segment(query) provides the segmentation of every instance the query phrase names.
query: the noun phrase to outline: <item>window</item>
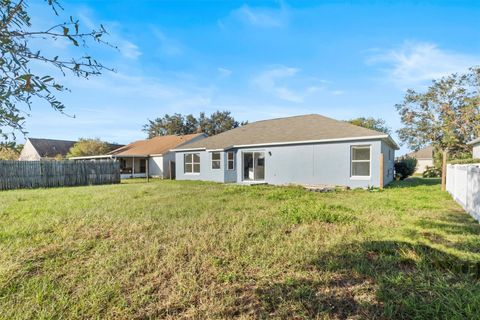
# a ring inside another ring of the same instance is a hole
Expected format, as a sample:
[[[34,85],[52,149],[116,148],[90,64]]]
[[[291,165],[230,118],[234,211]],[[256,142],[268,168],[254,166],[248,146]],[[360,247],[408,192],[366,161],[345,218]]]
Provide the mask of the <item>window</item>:
[[[370,166],[371,146],[355,146],[351,148],[351,177],[370,177]]]
[[[213,152],[212,155],[212,169],[220,169],[221,167],[221,156],[220,152]]]
[[[230,170],[235,170],[235,156],[234,152],[228,152],[227,155],[227,169]]]
[[[184,157],[184,173],[200,173],[200,154],[198,153],[193,153],[191,154],[185,154]]]

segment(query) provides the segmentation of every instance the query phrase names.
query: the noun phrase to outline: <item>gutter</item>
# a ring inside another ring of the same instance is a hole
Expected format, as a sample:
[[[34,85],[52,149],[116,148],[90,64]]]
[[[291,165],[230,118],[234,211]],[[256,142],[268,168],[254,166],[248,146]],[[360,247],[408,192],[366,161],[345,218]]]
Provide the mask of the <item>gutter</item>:
[[[207,149],[206,147],[196,148],[192,148],[172,149],[171,151],[175,152],[192,151],[224,151],[235,148],[259,147],[268,146],[293,145],[300,144],[325,143],[331,142],[354,141],[384,139],[393,146],[395,150],[399,150],[400,148],[396,142],[388,135],[379,135],[377,136],[371,136],[355,137],[331,139],[309,140],[299,141],[279,142],[265,143],[255,144],[235,145],[231,145],[226,147],[222,149]]]

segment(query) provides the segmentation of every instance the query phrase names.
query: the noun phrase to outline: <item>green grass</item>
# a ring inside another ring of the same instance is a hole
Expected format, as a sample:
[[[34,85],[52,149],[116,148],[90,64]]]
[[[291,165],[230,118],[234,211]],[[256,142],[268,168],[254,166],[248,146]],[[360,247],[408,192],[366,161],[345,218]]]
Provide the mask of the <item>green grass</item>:
[[[362,319],[385,318],[463,319],[480,317],[480,226],[440,189],[438,180],[414,178],[395,184],[380,193],[357,190],[328,193],[312,193],[296,187],[242,186],[195,182],[165,181],[132,181],[119,185],[0,192],[0,319],[97,319],[116,318],[131,319],[166,318],[305,318]]]

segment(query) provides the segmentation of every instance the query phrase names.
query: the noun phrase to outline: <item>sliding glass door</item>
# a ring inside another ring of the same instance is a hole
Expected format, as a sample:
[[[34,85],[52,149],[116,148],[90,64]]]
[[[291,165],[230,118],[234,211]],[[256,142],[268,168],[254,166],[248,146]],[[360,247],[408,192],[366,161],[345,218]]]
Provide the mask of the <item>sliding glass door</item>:
[[[263,181],[265,178],[265,156],[264,152],[243,152],[243,181]]]

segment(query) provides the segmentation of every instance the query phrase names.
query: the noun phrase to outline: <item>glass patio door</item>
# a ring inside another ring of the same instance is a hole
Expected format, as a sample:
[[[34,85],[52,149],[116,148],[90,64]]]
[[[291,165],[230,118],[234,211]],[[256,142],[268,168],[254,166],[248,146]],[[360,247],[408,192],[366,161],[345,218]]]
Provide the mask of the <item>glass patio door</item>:
[[[265,178],[265,156],[264,152],[243,152],[243,181],[263,181]]]

